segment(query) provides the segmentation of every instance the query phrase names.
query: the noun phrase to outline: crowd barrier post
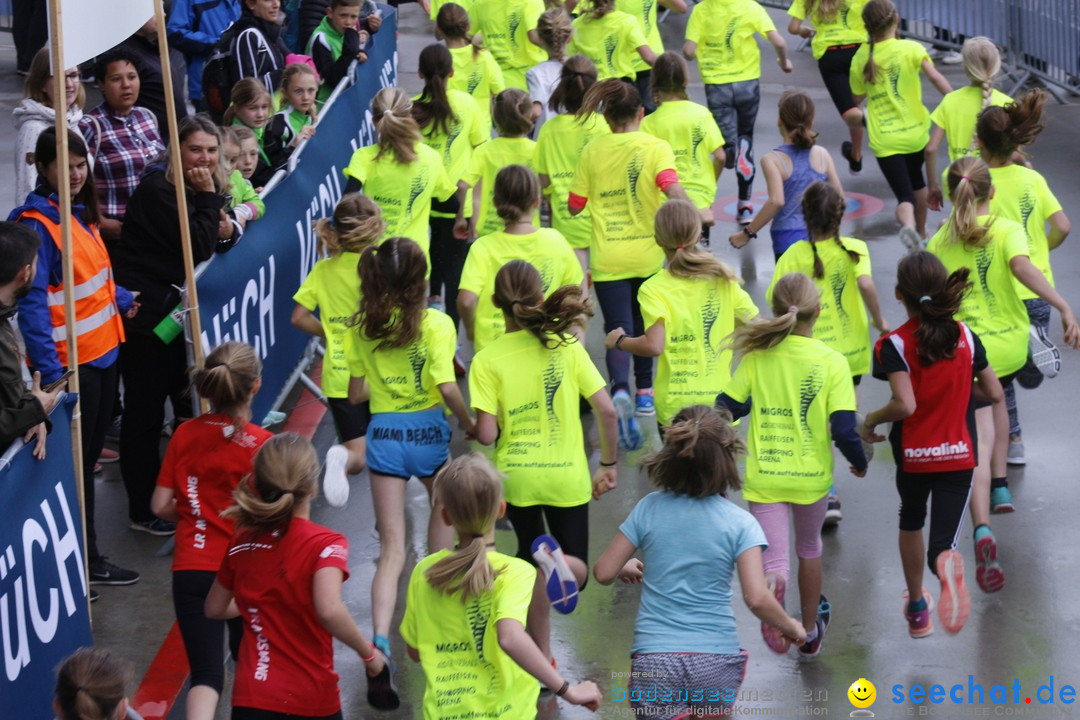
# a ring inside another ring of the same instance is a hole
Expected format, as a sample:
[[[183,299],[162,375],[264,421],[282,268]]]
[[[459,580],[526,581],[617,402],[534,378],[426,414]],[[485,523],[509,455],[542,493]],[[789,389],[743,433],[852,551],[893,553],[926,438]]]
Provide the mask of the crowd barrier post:
[[[23,720],[51,720],[55,667],[76,649],[92,644],[88,603],[89,591],[84,556],[84,535],[72,449],[71,417],[77,398],[68,392],[51,412],[52,429],[47,439],[47,452],[43,461],[33,458],[33,440],[29,446],[17,439],[0,457],[0,505],[4,512],[4,522],[0,524],[0,642],[2,646],[4,674],[0,686],[0,707]]]

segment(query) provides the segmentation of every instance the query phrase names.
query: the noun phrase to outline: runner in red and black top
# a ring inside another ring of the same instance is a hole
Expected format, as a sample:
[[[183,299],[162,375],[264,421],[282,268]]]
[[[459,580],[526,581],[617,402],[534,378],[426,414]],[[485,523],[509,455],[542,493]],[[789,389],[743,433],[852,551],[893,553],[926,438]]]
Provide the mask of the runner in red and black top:
[[[205,605],[208,618],[242,617],[246,633],[238,659],[232,699],[232,720],[283,720],[295,718],[342,719],[338,677],[333,665],[333,637],[357,652],[368,674],[368,703],[378,709],[395,709],[401,704],[392,683],[388,660],[363,636],[342,600],[342,584],[348,576],[348,542],[344,536],[310,521],[310,500],[318,491],[319,460],[311,443],[291,432],[267,440],[254,459],[254,474],[238,486],[235,496],[236,505],[227,512],[236,518],[237,529]]]
[[[956,548],[963,522],[977,459],[974,401],[997,403],[1004,399],[999,381],[988,363],[981,341],[968,327],[953,317],[970,285],[966,268],[949,275],[941,261],[927,252],[916,252],[903,258],[898,266],[896,296],[905,306],[910,320],[878,340],[875,348],[873,375],[888,381],[893,395],[888,403],[867,415],[861,434],[866,441],[879,442],[886,438],[874,432],[880,423],[893,422],[889,437],[897,463],[896,483],[900,496],[900,549],[907,587],[906,617],[911,638],[925,637],[933,631],[930,593],[922,587],[923,528],[929,496],[933,494],[927,563],[942,583],[938,614],[947,632],[958,633],[970,613],[970,599],[964,582],[962,557]],[[994,564],[979,568],[979,574],[993,572]]]
[[[242,478],[251,472],[254,453],[273,434],[250,422],[252,399],[260,387],[261,364],[251,346],[237,342],[228,342],[216,348],[207,359],[205,367],[195,373],[194,380],[200,396],[210,400],[215,411],[179,425],[167,449],[150,507],[158,517],[177,524],[173,560],[173,597],[177,621],[189,661],[191,674],[190,690],[186,700],[187,720],[213,720],[224,680],[224,636],[227,623],[206,618],[203,605],[230,543],[235,521],[220,514],[232,504],[233,492]],[[228,622],[229,647],[236,657],[242,635],[242,625],[238,619]]]

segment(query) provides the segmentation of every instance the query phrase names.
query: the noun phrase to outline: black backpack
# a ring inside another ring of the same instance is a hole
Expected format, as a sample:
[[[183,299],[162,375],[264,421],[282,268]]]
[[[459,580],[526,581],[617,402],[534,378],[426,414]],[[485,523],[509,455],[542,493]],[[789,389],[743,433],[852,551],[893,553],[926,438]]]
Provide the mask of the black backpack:
[[[234,63],[232,61],[235,39],[243,27],[238,27],[238,23],[234,22],[223,33],[204,64],[202,75],[203,102],[214,121],[220,124],[225,110],[229,107],[232,88],[237,81],[233,74]]]

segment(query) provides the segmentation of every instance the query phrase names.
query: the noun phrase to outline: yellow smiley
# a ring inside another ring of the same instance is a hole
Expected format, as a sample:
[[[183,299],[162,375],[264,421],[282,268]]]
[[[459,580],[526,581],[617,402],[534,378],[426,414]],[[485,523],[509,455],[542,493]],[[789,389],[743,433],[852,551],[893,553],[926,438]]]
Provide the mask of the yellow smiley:
[[[849,700],[854,707],[862,709],[868,708],[872,706],[876,698],[876,688],[871,682],[864,678],[860,678],[850,686],[847,693]]]

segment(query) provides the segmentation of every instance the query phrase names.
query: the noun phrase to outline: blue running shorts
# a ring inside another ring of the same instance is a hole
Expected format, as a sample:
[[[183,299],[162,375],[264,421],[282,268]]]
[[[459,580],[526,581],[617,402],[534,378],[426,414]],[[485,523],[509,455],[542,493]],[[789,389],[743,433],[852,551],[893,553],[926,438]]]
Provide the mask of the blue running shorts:
[[[373,414],[367,434],[366,462],[371,472],[407,480],[411,477],[426,478],[434,475],[448,461],[451,430],[441,407],[417,412]]]

